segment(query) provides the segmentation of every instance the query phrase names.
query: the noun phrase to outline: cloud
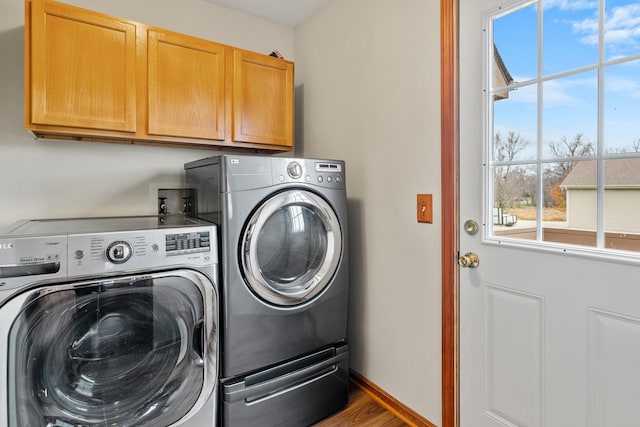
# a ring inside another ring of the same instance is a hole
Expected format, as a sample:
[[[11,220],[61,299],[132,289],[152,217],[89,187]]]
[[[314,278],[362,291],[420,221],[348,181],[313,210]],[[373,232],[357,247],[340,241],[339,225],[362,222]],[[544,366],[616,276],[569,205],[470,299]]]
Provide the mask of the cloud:
[[[623,96],[627,98],[640,99],[640,81],[637,79],[628,77],[621,75],[614,75],[610,77],[606,77],[607,89],[608,93],[616,94],[616,100],[618,96]]]
[[[575,77],[552,80],[544,82],[544,100],[545,106],[554,107],[564,107],[571,106],[575,107],[582,106],[591,105],[597,92],[597,77]],[[588,97],[592,94],[594,96]]]
[[[640,44],[640,4],[632,4],[619,7],[614,7],[607,15],[605,23],[605,42],[608,46],[613,47],[635,46]],[[572,22],[572,28],[575,33],[584,35],[580,39],[582,43],[594,46],[598,44],[598,21],[596,16],[579,21]]]
[[[598,9],[598,2],[593,0],[545,0],[544,4],[544,8],[548,9],[556,7],[562,10],[581,10]]]

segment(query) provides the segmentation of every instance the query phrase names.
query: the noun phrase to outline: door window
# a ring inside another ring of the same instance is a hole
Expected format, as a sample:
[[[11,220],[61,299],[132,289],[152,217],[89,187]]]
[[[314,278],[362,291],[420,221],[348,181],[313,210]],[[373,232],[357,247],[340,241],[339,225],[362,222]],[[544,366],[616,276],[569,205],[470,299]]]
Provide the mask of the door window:
[[[167,275],[153,278],[145,276],[83,284],[79,286],[57,286],[34,292],[21,308],[11,328],[9,336],[9,364],[12,368],[9,376],[10,420],[11,426],[142,425],[170,425],[187,414],[202,392],[205,375],[204,356],[205,308],[202,295],[197,285],[185,276]]]
[[[585,253],[605,253],[637,258],[640,250],[640,225],[634,213],[640,208],[640,51],[640,7],[636,1],[625,0],[563,1],[542,0],[519,2],[512,6],[500,8],[487,19],[486,62],[489,69],[486,85],[487,151],[486,172],[487,200],[485,213],[487,236],[492,242],[513,243]]]
[[[324,199],[313,193],[302,190],[290,190],[276,195],[267,200],[251,217],[245,230],[241,251],[242,263],[246,279],[253,290],[262,298],[272,303],[280,305],[292,305],[304,302],[318,294],[328,284],[340,261],[342,241],[340,226],[332,208]]]

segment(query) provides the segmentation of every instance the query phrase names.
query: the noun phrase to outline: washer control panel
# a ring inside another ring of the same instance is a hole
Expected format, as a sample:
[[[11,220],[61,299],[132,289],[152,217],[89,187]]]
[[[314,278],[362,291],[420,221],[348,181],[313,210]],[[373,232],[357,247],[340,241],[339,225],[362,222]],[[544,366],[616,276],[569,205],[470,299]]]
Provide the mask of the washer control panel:
[[[0,303],[11,294],[7,291],[44,281],[98,276],[135,271],[153,270],[188,266],[197,267],[214,267],[218,264],[217,225],[200,222],[194,225],[164,226],[158,228],[149,228],[149,219],[145,217],[123,217],[99,219],[77,223],[78,232],[62,232],[54,234],[29,232],[0,235]],[[118,226],[122,224],[146,224],[146,228],[131,228],[126,231],[88,232],[97,222],[100,227]],[[22,222],[15,227],[30,226],[34,228],[56,228],[48,220]],[[158,218],[152,217],[154,227]]]
[[[49,236],[45,237],[0,237],[0,290],[13,289],[33,281],[35,277],[44,279],[62,277],[66,274],[67,236]]]
[[[198,231],[198,232],[181,233],[173,234],[167,234],[165,240],[165,246],[167,255],[169,256],[209,251],[211,244],[211,237],[209,232]]]
[[[217,241],[216,229],[213,225],[209,226],[182,228],[174,228],[152,230],[102,233],[82,235],[68,235],[69,255],[69,276],[83,275],[103,272],[150,268],[165,267],[179,264],[201,266],[217,263],[217,246],[211,243]]]

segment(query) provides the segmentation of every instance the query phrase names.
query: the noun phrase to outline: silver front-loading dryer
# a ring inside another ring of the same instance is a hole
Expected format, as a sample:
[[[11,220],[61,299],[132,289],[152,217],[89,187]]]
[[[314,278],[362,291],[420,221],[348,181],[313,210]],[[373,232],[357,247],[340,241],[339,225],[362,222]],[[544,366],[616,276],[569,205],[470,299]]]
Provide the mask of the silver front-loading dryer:
[[[348,235],[344,161],[239,155],[224,155],[185,164],[187,188],[195,190],[194,216],[219,224],[221,243],[221,376],[222,398],[221,411],[224,426],[292,426],[307,425],[343,407],[347,401],[348,355],[347,342],[348,268]]]
[[[125,426],[171,426],[212,427],[217,420],[218,348],[217,230],[214,225],[182,217],[120,217],[21,221],[0,235],[0,363],[5,369],[0,370],[0,425],[12,427]]]

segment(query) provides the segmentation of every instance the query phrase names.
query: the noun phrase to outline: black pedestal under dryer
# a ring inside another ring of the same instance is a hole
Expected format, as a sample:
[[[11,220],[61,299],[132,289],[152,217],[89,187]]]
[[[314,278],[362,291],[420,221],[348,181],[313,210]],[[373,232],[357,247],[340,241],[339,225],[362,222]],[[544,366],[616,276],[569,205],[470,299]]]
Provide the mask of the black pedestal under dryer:
[[[347,309],[348,299],[347,203],[345,187],[345,164],[341,161],[240,155],[224,155],[185,164],[187,186],[195,191],[194,216],[218,223],[221,240],[221,406],[222,424],[230,426],[295,426],[308,425],[344,407],[347,403],[348,385]]]
[[[0,367],[0,425],[10,427],[43,426],[53,427],[103,426],[157,427],[161,426],[210,427],[216,424],[218,399],[218,309],[216,229],[214,225],[186,218],[119,217],[105,218],[34,220],[17,223],[0,236]]]

